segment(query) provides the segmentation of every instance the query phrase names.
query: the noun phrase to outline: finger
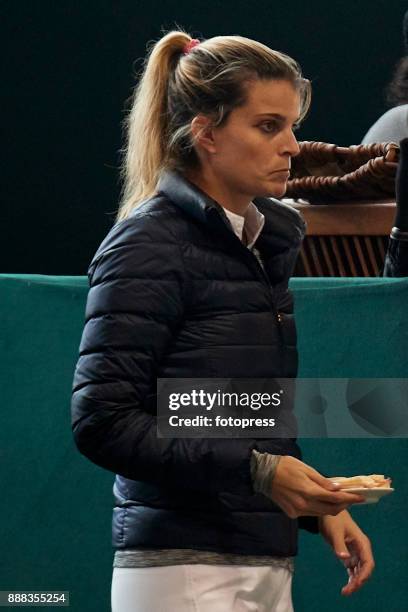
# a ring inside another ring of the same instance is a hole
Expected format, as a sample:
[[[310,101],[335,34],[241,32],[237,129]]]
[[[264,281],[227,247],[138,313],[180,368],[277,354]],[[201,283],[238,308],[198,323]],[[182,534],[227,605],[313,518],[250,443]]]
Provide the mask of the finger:
[[[319,473],[318,471],[311,467],[307,466],[309,468],[307,472],[308,477],[325,490],[330,491],[335,491],[339,490],[340,484],[333,482]]]
[[[349,579],[349,580],[348,584],[343,587],[341,591],[342,595],[350,595],[355,592],[359,590],[364,584],[364,582],[359,581],[357,577],[353,574]]]
[[[348,584],[344,586],[341,590],[341,594],[344,595],[350,595],[354,592],[358,590],[358,586],[356,585],[354,577],[350,577]]]
[[[349,568],[353,573],[350,580],[350,573],[349,576],[349,583],[342,589],[342,593],[347,595],[360,589],[370,577],[375,566],[371,548],[370,540],[355,540],[351,544],[354,550],[358,551],[358,558],[352,553],[352,559],[359,559],[353,566]]]
[[[359,559],[358,578],[361,583],[365,582],[371,575],[374,569],[375,565],[373,554],[372,552],[370,540],[367,539],[359,540],[352,541],[357,551]]]
[[[342,561],[346,563],[351,558],[351,554],[348,549],[345,543],[344,538],[340,535],[334,537],[332,544],[333,549],[335,553]]]
[[[360,503],[365,501],[364,497],[360,495],[352,493],[340,492],[328,492],[319,490],[313,490],[313,495],[314,499],[330,504],[345,504],[349,505],[355,503]]]
[[[300,516],[317,516],[330,515],[334,516],[338,514],[349,507],[349,504],[337,504],[317,502],[310,499],[307,504],[307,508],[301,509]]]
[[[327,491],[318,486],[314,486],[306,490],[298,491],[299,511],[302,516],[321,516],[325,514],[336,515],[353,503],[359,503],[366,500],[362,497],[353,493]],[[297,502],[293,505],[297,508]]]
[[[340,490],[336,491],[328,490],[321,486],[314,485],[305,485],[301,492],[305,497],[319,500],[328,503],[357,503],[361,501],[365,501],[365,499],[362,495],[347,491]]]
[[[313,484],[303,484],[302,488],[298,489],[298,493],[308,504],[316,501],[331,504],[343,504],[347,505],[360,503],[365,501],[364,497],[355,493],[352,493],[344,491],[328,491],[320,486]]]
[[[341,593],[344,595],[350,595],[359,589],[361,585],[358,583],[357,576],[357,565],[352,566],[347,568],[348,578],[348,583],[342,588]]]
[[[342,549],[336,548],[335,551],[336,554],[340,559],[345,561],[350,558],[350,553],[347,551]]]

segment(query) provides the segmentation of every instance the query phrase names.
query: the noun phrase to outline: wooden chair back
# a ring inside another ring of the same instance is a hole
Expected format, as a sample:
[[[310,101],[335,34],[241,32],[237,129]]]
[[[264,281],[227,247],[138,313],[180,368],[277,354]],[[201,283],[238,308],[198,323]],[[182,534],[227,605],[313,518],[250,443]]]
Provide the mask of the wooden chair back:
[[[381,274],[390,231],[395,217],[395,202],[388,201],[380,202],[363,202],[319,204],[315,205],[297,201],[290,204],[300,211],[307,224],[307,232],[296,265],[293,276],[330,277],[375,277]]]

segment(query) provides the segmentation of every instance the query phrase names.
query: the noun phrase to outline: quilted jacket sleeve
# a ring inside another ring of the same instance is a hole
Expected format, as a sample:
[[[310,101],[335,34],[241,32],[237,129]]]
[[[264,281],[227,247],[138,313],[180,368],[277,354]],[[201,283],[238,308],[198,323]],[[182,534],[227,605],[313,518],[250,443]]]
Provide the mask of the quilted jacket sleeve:
[[[137,219],[128,219],[114,226],[99,248],[89,268],[88,274],[90,287],[87,298],[85,320],[72,387],[71,421],[74,440],[80,452],[97,465],[127,478],[215,494],[224,491],[244,495],[254,495],[250,471],[250,457],[256,442],[249,439],[174,439],[157,438],[155,393],[158,366],[183,322],[188,289],[179,245],[160,218],[146,215]]]

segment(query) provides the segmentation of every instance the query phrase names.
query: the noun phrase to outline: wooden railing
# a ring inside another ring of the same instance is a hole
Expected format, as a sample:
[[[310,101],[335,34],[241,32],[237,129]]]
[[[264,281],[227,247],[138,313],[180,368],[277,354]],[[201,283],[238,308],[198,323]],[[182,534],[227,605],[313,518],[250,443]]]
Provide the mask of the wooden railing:
[[[388,201],[374,202],[357,202],[325,205],[321,204],[315,205],[299,201],[289,203],[295,208],[300,211],[307,224],[307,231],[295,269],[293,276],[369,277],[380,276],[387,247],[389,234],[395,217],[395,202]]]

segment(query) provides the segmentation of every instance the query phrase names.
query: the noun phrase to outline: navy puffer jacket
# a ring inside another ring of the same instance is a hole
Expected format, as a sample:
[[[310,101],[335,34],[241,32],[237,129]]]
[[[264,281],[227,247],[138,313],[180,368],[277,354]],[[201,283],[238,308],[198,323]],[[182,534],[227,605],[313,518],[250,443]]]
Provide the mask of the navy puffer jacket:
[[[254,492],[250,472],[251,450],[302,457],[295,439],[165,439],[156,436],[156,378],[246,378],[295,377],[297,372],[296,335],[292,297],[287,285],[305,232],[305,224],[296,209],[270,198],[254,198],[254,203],[265,216],[265,223],[255,245],[264,260],[266,275],[254,254],[236,237],[221,206],[176,171],[162,172],[156,195],[139,205],[130,217],[114,225],[99,247],[88,269],[89,284],[84,326],[73,383],[72,402],[72,431],[78,450],[96,464],[115,473],[113,524],[113,548],[186,548],[247,554],[287,556],[297,554],[297,526],[317,532],[316,517],[289,518],[272,500]]]

